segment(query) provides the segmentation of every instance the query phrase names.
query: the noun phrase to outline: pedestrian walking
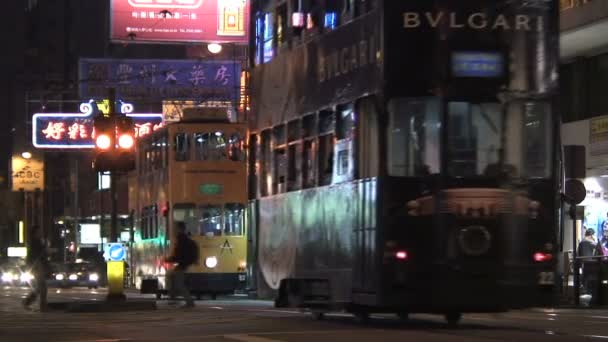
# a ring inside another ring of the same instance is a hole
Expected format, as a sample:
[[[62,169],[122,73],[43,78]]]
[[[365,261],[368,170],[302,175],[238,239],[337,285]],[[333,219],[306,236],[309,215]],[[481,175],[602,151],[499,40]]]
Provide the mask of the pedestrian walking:
[[[47,306],[47,289],[46,278],[50,268],[48,261],[46,241],[45,241],[42,230],[39,226],[32,226],[32,235],[28,242],[28,246],[26,262],[33,276],[30,292],[23,301],[24,308],[29,310],[32,303],[38,299],[39,299],[39,303],[40,311],[45,311]]]
[[[170,300],[175,301],[177,296],[180,295],[185,299],[186,303],[185,307],[194,307],[194,303],[188,287],[185,280],[185,273],[188,267],[198,262],[198,247],[194,241],[186,234],[186,226],[184,222],[175,222],[176,238],[172,254],[165,260],[176,264],[169,275],[170,282],[169,293]]]

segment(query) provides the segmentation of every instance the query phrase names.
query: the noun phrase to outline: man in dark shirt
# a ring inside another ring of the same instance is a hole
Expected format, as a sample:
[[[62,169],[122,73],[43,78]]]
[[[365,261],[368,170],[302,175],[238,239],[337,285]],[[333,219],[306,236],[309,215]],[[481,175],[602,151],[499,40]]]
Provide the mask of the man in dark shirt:
[[[49,268],[46,250],[46,245],[43,236],[42,229],[38,226],[33,226],[31,231],[32,235],[28,242],[28,247],[26,261],[34,278],[31,285],[33,289],[23,301],[23,305],[25,309],[29,309],[31,304],[39,297],[40,299],[40,310],[44,311],[46,308],[47,290],[46,281],[46,277]]]
[[[591,295],[593,302],[597,299],[596,293],[598,275],[597,272],[598,260],[589,257],[592,257],[598,255],[597,251],[598,245],[594,237],[595,232],[592,228],[585,231],[585,236],[578,246],[578,254],[582,267],[582,283],[585,294]]]
[[[171,256],[167,258],[167,261],[176,264],[169,276],[170,281],[169,296],[171,300],[175,300],[176,296],[179,295],[183,296],[186,302],[185,307],[194,307],[194,302],[191,296],[190,292],[185,283],[185,274],[186,270],[192,263],[186,254],[188,251],[188,240],[190,240],[186,233],[186,227],[184,222],[176,222],[175,226],[176,230],[176,242]]]

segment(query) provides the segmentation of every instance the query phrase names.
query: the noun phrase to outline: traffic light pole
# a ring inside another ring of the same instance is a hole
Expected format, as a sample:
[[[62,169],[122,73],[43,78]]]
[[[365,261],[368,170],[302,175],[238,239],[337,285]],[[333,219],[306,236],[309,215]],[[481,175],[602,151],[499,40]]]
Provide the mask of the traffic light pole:
[[[110,177],[110,186],[111,208],[111,221],[110,242],[118,242],[117,209],[117,178],[116,171],[112,169]],[[116,108],[115,104],[116,100],[116,94],[114,88],[109,88],[109,113],[110,117],[116,117]],[[115,145],[110,148],[114,149]]]

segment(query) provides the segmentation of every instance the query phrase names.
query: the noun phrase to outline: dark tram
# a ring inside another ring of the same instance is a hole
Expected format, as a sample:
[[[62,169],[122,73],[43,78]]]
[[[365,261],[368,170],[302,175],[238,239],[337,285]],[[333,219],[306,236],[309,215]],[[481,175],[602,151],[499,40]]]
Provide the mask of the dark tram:
[[[431,0],[255,1],[252,5],[251,70],[252,110],[249,119],[250,195],[249,222],[251,227],[258,296],[275,298],[277,306],[310,308],[317,316],[340,307],[363,319],[376,312],[390,312],[403,316],[418,312],[443,314],[450,323],[457,323],[464,312],[493,312],[552,304],[556,296],[556,269],[560,200],[558,130],[560,121],[556,109],[559,56],[558,52],[558,0]]]

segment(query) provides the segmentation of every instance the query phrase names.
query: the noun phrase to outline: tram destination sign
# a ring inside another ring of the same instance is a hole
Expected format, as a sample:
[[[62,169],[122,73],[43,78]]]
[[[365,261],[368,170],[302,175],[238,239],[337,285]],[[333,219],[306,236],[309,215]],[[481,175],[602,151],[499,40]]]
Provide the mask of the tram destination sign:
[[[504,61],[503,57],[500,53],[490,52],[452,52],[451,65],[452,75],[455,77],[490,78],[496,78],[504,76]]]

